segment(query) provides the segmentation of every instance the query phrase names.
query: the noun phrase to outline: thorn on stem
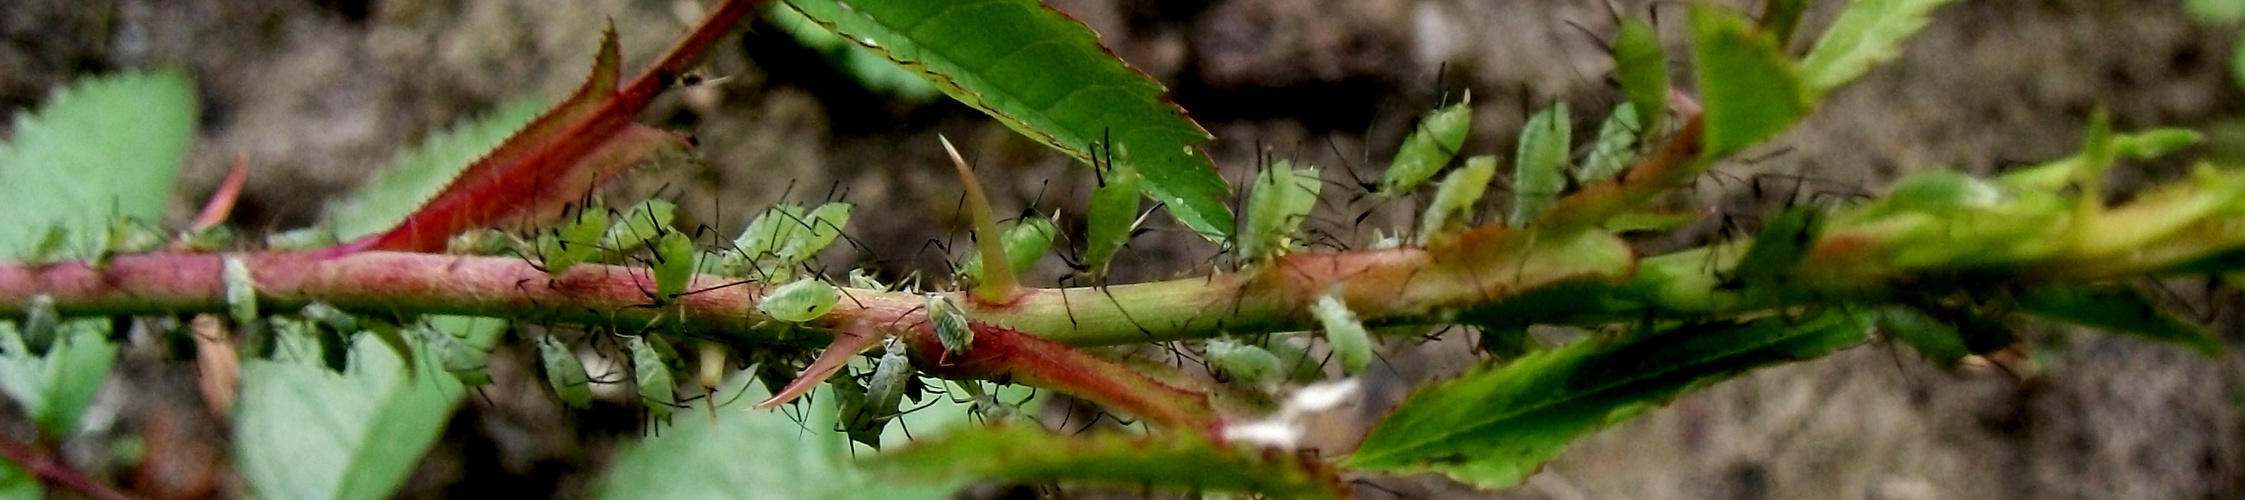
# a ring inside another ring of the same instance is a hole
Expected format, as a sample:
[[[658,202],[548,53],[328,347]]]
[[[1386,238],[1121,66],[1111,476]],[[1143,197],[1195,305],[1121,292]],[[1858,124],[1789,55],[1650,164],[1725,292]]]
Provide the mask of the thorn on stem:
[[[973,226],[974,239],[983,268],[982,282],[971,292],[974,299],[987,303],[1008,303],[1020,292],[1020,286],[1010,266],[993,210],[986,195],[967,163],[949,140],[939,134],[938,139],[950,157],[961,180]]]

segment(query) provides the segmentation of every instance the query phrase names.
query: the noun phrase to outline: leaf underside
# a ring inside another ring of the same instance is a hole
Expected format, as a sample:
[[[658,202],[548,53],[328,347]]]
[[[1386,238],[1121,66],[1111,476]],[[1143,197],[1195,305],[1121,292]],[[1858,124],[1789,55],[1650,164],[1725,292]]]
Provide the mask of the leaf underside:
[[[1096,34],[1080,23],[1033,0],[975,0],[929,3],[917,0],[789,0],[789,4],[813,20],[919,74],[958,101],[982,110],[1014,130],[1091,165],[1111,160],[1128,165],[1142,176],[1147,193],[1163,204],[1186,225],[1212,241],[1224,241],[1234,224],[1223,202],[1229,190],[1199,146],[1211,136],[1165,96],[1165,89],[1100,46]]]
[[[1590,339],[1559,349],[1529,355],[1511,363],[1477,371],[1415,393],[1373,430],[1356,454],[1345,463],[1351,467],[1384,472],[1439,472],[1488,489],[1517,485],[1573,441],[1597,429],[1630,418],[1689,391],[1761,367],[1815,357],[1868,340],[1865,325],[1847,313],[1833,312],[1810,319],[1772,318],[1743,323],[1699,323],[1620,341]]]

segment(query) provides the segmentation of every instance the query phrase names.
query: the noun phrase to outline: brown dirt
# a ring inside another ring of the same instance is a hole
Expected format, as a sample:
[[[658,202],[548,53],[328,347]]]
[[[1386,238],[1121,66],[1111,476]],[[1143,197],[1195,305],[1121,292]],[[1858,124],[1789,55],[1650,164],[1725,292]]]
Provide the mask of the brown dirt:
[[[1894,346],[1868,346],[1818,361],[1756,372],[1583,441],[1526,486],[1493,496],[1506,498],[2221,498],[2245,495],[2245,441],[2241,441],[2238,354],[2207,360],[2174,348],[2097,334],[2051,331],[2033,334],[2032,361],[2004,370],[1939,371]],[[20,109],[81,74],[161,66],[187,67],[203,102],[201,136],[183,177],[178,213],[209,194],[230,160],[244,154],[257,166],[239,220],[253,229],[283,229],[315,221],[322,205],[369,175],[418,137],[517,97],[561,95],[576,83],[605,18],[621,31],[628,66],[646,61],[694,18],[691,0],[528,1],[26,1],[0,11],[0,108]],[[1426,0],[1054,0],[1101,33],[1116,51],[1174,89],[1176,99],[1220,138],[1207,147],[1229,178],[1243,177],[1265,156],[1323,165],[1331,181],[1373,178],[1416,115],[1470,88],[1478,112],[1469,152],[1510,153],[1512,134],[1531,110],[1561,99],[1589,116],[1611,104],[1607,58],[1591,35],[1611,28],[1603,2]],[[1840,91],[1818,114],[1750,162],[1723,167],[1735,177],[1788,173],[1812,176],[1812,192],[1868,191],[1901,172],[1940,165],[1982,172],[2071,152],[2092,109],[2107,105],[2123,130],[2158,125],[2208,128],[2240,116],[2241,95],[2226,73],[2235,32],[2196,27],[2171,3],[1995,0],[1946,6],[1901,60]],[[932,136],[942,132],[977,154],[1001,208],[1076,211],[1091,182],[1086,172],[957,104],[904,104],[867,92],[769,29],[721,50],[711,70],[732,79],[666,100],[647,119],[695,130],[708,165],[643,174],[624,189],[665,194],[723,235],[737,230],[751,211],[773,201],[843,197],[866,206],[850,234],[869,248],[828,258],[832,266],[868,264],[892,273],[944,265],[922,242],[957,237],[957,190]],[[623,408],[565,416],[518,374],[462,414],[407,491],[408,497],[473,492],[580,494],[608,448],[637,425]],[[1117,278],[1138,281],[1214,266],[1212,246],[1165,230],[1137,239]],[[1372,375],[1375,397],[1357,419],[1369,420],[1411,382],[1452,373],[1466,365],[1460,335],[1434,345],[1399,349],[1396,359],[1421,360]],[[1332,245],[1363,245],[1374,227],[1403,227],[1410,209],[1339,199],[1316,226]],[[1467,491],[1433,478],[1359,485],[1364,497],[1456,497]],[[190,391],[192,372],[141,352],[130,383]],[[223,429],[167,418],[144,422],[156,451],[179,445],[187,456],[225,448],[157,429]],[[1742,183],[1709,178],[1696,198],[1725,206],[1750,201]],[[173,396],[135,404],[191,414],[198,402]],[[1668,3],[1659,9],[1670,41],[1679,39],[1681,10]],[[1050,282],[1067,270],[1049,258],[1033,276]],[[2241,336],[2226,311],[2216,326],[2233,343]],[[1811,31],[1835,14],[1825,8],[1810,16]],[[2204,300],[2232,311],[2235,293]]]

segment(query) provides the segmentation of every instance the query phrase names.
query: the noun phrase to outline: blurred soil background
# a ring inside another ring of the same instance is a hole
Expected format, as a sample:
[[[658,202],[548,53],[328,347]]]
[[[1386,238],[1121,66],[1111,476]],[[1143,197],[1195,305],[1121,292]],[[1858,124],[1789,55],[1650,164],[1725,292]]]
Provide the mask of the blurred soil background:
[[[2133,339],[2039,328],[2005,365],[1940,371],[1901,347],[1875,343],[1817,361],[1755,372],[1586,439],[1530,482],[1493,498],[1816,498],[1917,500],[1997,498],[2235,498],[2245,494],[2245,391],[2236,350],[2216,360]],[[700,15],[690,0],[93,0],[12,0],[0,9],[0,113],[17,114],[81,75],[161,67],[184,67],[199,87],[201,130],[176,201],[180,215],[208,196],[235,157],[247,158],[254,170],[235,220],[251,234],[301,227],[422,137],[521,97],[557,99],[578,84],[606,22],[620,31],[627,69],[634,72]],[[1331,195],[1313,222],[1318,247],[1363,247],[1374,229],[1407,227],[1415,207],[1361,197],[1418,115],[1471,91],[1476,117],[1467,153],[1510,155],[1517,129],[1531,111],[1562,100],[1576,110],[1576,138],[1586,137],[1616,99],[1602,42],[1613,27],[1609,9],[1597,0],[1052,0],[1097,31],[1115,52],[1172,88],[1174,98],[1218,137],[1206,147],[1229,179],[1242,179],[1271,157],[1324,167]],[[2170,125],[2219,132],[2243,115],[2245,100],[2228,73],[2236,32],[2196,25],[2177,1],[1989,0],[1945,6],[1903,57],[1843,89],[1792,133],[1707,177],[1678,205],[1716,207],[1691,237],[1707,237],[1726,215],[1745,222],[1772,204],[1873,192],[1900,173],[1936,166],[1987,173],[2072,153],[2093,109],[2108,106],[2120,130]],[[762,22],[708,63],[714,82],[669,96],[643,119],[695,133],[705,162],[636,174],[616,191],[669,198],[727,239],[758,209],[778,201],[846,200],[861,205],[848,233],[864,247],[825,254],[833,273],[858,265],[889,275],[947,270],[944,252],[927,241],[964,241],[957,186],[933,136],[947,134],[975,158],[1000,210],[1060,211],[1066,232],[1081,231],[1080,209],[1094,181],[1088,171],[949,100],[913,101],[873,90]],[[411,497],[500,492],[516,496],[581,496],[616,445],[641,433],[635,408],[613,400],[587,413],[564,413],[542,389],[519,341],[498,352],[497,385],[469,401],[402,494]],[[226,423],[209,418],[195,391],[193,366],[146,345],[130,351],[104,407],[114,432],[144,436],[149,464],[114,477],[135,490],[188,496],[241,494],[227,469]],[[1326,421],[1312,442],[1343,448],[1415,383],[1456,374],[1473,362],[1470,334],[1452,332],[1433,342],[1390,341],[1363,405]],[[1113,278],[1123,282],[1181,276],[1230,264],[1159,216],[1123,256]],[[2235,292],[2176,282],[2167,286],[2231,342],[2240,341]],[[1453,498],[1483,495],[1434,477],[1356,483],[1363,498]],[[1681,40],[1682,8],[1659,5],[1657,20],[1673,45]],[[1046,258],[1032,278],[1049,285],[1069,274],[1063,258]],[[1817,33],[1837,12],[1831,4],[1811,13],[1803,33]],[[2230,156],[2240,142],[2220,132],[2207,152]],[[2154,178],[2180,174],[2179,162],[2134,169]],[[1623,1],[1618,8],[1642,17],[1649,2]],[[983,494],[1036,494],[1044,489],[982,489]]]

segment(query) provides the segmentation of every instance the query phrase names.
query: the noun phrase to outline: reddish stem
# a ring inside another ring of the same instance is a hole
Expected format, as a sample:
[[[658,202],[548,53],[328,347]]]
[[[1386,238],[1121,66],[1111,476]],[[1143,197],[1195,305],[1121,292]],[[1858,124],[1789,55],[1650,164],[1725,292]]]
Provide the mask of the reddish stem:
[[[105,500],[129,500],[134,498],[109,487],[80,472],[59,460],[51,449],[14,440],[0,435],[0,456],[15,464],[44,483],[80,493],[88,497]]]

